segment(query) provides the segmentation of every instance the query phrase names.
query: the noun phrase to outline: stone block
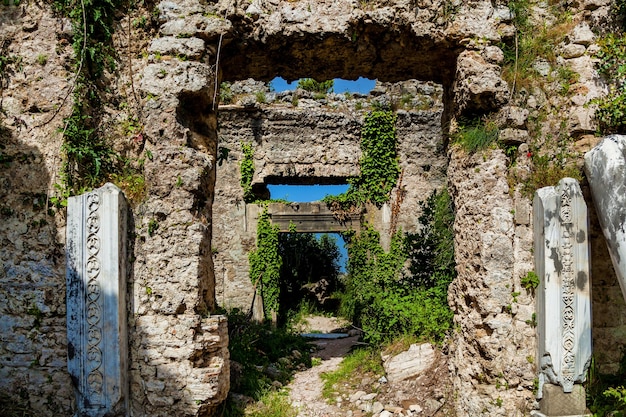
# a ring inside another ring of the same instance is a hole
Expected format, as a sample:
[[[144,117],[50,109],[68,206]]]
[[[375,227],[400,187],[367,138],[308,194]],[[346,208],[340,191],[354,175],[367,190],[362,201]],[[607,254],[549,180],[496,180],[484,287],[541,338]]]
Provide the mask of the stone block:
[[[543,398],[540,403],[540,413],[534,415],[550,417],[569,417],[590,415],[586,407],[586,399],[585,390],[582,385],[576,384],[571,393],[564,393],[560,386],[549,384],[544,384],[543,389]]]
[[[109,183],[92,192],[68,199],[67,222],[67,241],[66,252],[68,369],[74,383],[78,409],[81,416],[98,417],[123,413],[127,410],[128,390],[127,370],[128,350],[126,320],[126,247],[127,205],[121,190]]]
[[[534,215],[534,244],[535,266],[540,282],[537,292],[537,337],[540,372],[539,377],[540,389],[537,396],[541,397],[543,383],[549,383],[561,386],[563,391],[567,393],[572,392],[575,383],[584,382],[591,357],[591,313],[588,229],[587,210],[579,184],[575,179],[563,178],[556,187],[546,187],[536,191],[533,203]]]
[[[607,242],[609,252],[625,301],[626,299],[626,231],[625,227],[626,221],[626,136],[620,135],[612,135],[604,139],[594,148],[585,155],[585,168],[598,218]]]

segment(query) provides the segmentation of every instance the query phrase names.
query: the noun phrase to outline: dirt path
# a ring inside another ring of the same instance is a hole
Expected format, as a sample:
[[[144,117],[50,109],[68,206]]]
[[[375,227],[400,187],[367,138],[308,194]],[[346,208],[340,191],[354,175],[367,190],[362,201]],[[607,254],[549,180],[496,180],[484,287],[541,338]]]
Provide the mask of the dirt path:
[[[338,369],[340,363],[358,341],[359,335],[338,339],[321,339],[314,342],[319,349],[311,355],[322,360],[321,364],[296,374],[292,382],[288,385],[290,401],[299,410],[298,417],[333,417],[344,416],[346,412],[333,405],[328,404],[326,400],[322,395],[323,381],[320,376],[323,372],[331,372]],[[308,323],[302,331],[316,331],[324,333],[329,333],[347,324],[335,318],[313,317],[307,319]]]

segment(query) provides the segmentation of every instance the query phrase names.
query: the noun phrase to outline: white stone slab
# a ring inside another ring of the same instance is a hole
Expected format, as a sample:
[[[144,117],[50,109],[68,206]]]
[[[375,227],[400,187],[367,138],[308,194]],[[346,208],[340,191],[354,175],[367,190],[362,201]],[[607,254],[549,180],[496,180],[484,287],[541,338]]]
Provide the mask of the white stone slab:
[[[592,349],[591,340],[591,316],[590,279],[587,210],[578,181],[566,177],[560,181],[557,187],[545,187],[536,192],[533,204],[534,214],[534,251],[536,272],[540,279],[540,283],[537,289],[537,321],[538,351],[540,370],[538,395],[541,396],[543,383],[549,383],[562,386],[565,392],[571,392],[575,383],[584,382],[591,357]]]
[[[594,203],[617,277],[625,300],[626,300],[626,136],[620,135],[613,135],[605,138],[594,148],[585,154],[585,169],[590,186]]]
[[[126,244],[127,206],[121,190],[112,184],[108,183],[102,187],[92,192],[68,199],[66,243],[66,260],[68,356],[68,368],[76,392],[79,415],[87,417],[101,417],[107,415],[126,415],[128,392],[127,367],[128,348],[126,325]]]

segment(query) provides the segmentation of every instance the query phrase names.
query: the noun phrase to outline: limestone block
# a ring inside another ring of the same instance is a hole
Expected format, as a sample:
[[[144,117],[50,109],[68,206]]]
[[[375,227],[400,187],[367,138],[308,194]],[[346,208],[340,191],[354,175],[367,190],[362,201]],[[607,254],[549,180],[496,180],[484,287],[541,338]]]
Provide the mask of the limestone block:
[[[501,71],[499,66],[489,63],[475,51],[464,51],[459,56],[457,60],[457,71],[455,77],[454,90],[455,100],[458,104],[460,113],[475,111],[491,111],[497,109],[503,105],[508,101],[509,92],[507,83],[502,80],[500,73]]]
[[[540,370],[539,381],[540,385],[538,396],[542,396],[542,387],[545,382],[561,386],[564,392],[572,392],[575,383],[584,382],[591,357],[591,312],[587,210],[578,181],[570,178],[563,178],[556,187],[546,187],[536,191],[533,203],[534,215],[534,251],[536,272],[541,281],[537,290],[537,320],[538,351]]]
[[[177,38],[170,36],[153,39],[148,51],[148,52],[153,53],[157,52],[166,55],[172,55],[177,56],[182,55],[194,59],[199,59],[205,51],[205,42],[198,38]]]
[[[124,412],[128,396],[127,364],[128,352],[126,321],[126,246],[127,206],[121,190],[112,184],[108,183],[102,187],[92,192],[68,199],[67,222],[67,244],[66,249],[68,368],[74,384],[79,412],[81,416],[97,417]]]
[[[411,345],[408,350],[385,360],[383,364],[388,380],[393,383],[416,377],[426,370],[430,368],[434,362],[436,353],[431,344],[425,343],[420,345],[416,344]]]
[[[571,417],[578,416],[582,417],[587,414],[585,389],[580,385],[576,385],[574,390],[570,393],[564,393],[560,387],[552,384],[545,384],[543,387],[543,399],[541,403],[540,413],[535,414],[536,416],[557,417]]]
[[[593,199],[615,271],[625,300],[626,300],[626,169],[626,136],[620,135],[613,135],[605,138],[594,148],[585,154],[585,170],[590,186]]]

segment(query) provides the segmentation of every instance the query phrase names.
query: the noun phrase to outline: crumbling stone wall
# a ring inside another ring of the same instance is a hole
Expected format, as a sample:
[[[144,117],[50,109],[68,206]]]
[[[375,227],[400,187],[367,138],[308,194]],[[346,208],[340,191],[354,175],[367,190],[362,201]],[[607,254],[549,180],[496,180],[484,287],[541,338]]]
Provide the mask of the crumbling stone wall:
[[[223,318],[210,315],[215,303],[214,273],[224,276],[220,255],[242,256],[248,248],[233,248],[212,239],[211,226],[232,232],[243,206],[216,223],[222,200],[234,205],[241,197],[236,186],[213,199],[218,138],[214,90],[221,80],[315,77],[321,79],[366,77],[389,81],[418,78],[442,84],[444,106],[441,125],[425,113],[401,114],[398,131],[420,124],[439,130],[457,115],[496,110],[512,96],[498,75],[503,56],[495,44],[516,35],[507,5],[484,1],[457,3],[394,0],[379,4],[339,1],[224,0],[217,2],[159,2],[154,25],[115,39],[119,48],[132,51],[119,62],[120,72],[106,77],[111,86],[107,119],[113,132],[119,122],[119,97],[129,95],[130,86],[136,86],[145,130],[132,143],[128,137],[114,138],[116,149],[132,153],[148,147],[154,157],[144,161],[148,198],[133,208],[132,267],[129,282],[129,322],[132,406],[135,415],[209,415],[228,391],[228,342]],[[59,173],[62,119],[70,113],[65,99],[72,84],[70,23],[52,14],[48,5],[29,3],[18,7],[0,5],[0,34],[3,52],[21,57],[19,65],[1,79],[1,141],[0,268],[0,389],[22,400],[41,415],[71,415],[72,409],[71,383],[65,369],[64,232],[63,210],[47,217],[45,207]],[[449,183],[459,215],[455,224],[459,278],[452,286],[449,297],[458,327],[451,347],[458,415],[515,415],[532,406],[533,347],[532,326],[532,297],[519,288],[519,278],[530,269],[530,208],[527,199],[507,183],[506,157],[497,149],[470,157],[455,149],[450,154]],[[560,54],[581,77],[574,96],[564,98],[535,89],[515,105],[533,113],[549,107],[551,116],[543,126],[546,135],[564,128],[577,140],[574,149],[581,153],[593,146],[593,109],[585,106],[603,91],[593,68],[594,30],[607,21],[609,2],[589,0],[571,5],[580,24],[560,47]],[[605,371],[613,370],[623,342],[625,308],[613,279],[600,233],[591,227],[593,259],[607,259],[593,265],[594,343]],[[430,184],[442,160],[428,172],[420,158],[431,150],[427,149],[405,159],[406,172]],[[512,141],[525,140],[525,118],[510,117],[505,128]],[[332,117],[355,133],[361,116],[349,114],[343,118],[321,109],[312,112],[321,118]],[[275,111],[254,109],[269,121],[279,117],[303,120],[293,109]],[[345,162],[341,174],[331,173],[321,164],[308,176],[348,176],[356,166]],[[226,171],[237,171],[238,147],[232,146],[231,159],[221,166]],[[289,159],[284,163],[259,172],[288,173]],[[418,132],[415,142],[437,147],[440,139],[425,142]],[[344,141],[347,149],[358,149],[357,137]],[[122,16],[117,30],[131,26],[127,16]],[[403,207],[407,224],[414,218],[408,205]],[[408,156],[412,151],[412,141],[400,142]],[[240,137],[254,138],[249,132],[244,126]],[[346,156],[346,160],[358,160],[358,151]],[[211,253],[215,250],[217,268],[212,265]],[[517,161],[524,160],[522,144]]]
[[[228,160],[218,167],[213,214],[214,239],[212,243],[215,264],[217,301],[220,305],[229,308],[235,307],[247,310],[251,304],[254,290],[249,277],[248,252],[255,247],[256,233],[250,211],[244,202],[239,169],[242,158],[241,143],[252,144],[254,151],[255,174],[252,187],[261,190],[268,184],[284,184],[345,183],[347,178],[359,175],[360,131],[366,113],[374,102],[398,100],[400,96],[393,96],[390,86],[388,93],[384,94],[385,88],[378,88],[378,96],[347,98],[343,95],[332,95],[320,100],[300,98],[296,106],[278,100],[267,104],[256,103],[251,106],[225,106],[220,108],[219,123],[219,145],[229,150]],[[403,171],[402,180],[403,199],[397,210],[397,227],[407,232],[415,232],[419,227],[418,218],[421,211],[419,203],[445,184],[445,170],[447,160],[441,124],[442,106],[442,86],[417,82],[403,83],[404,93],[410,90],[417,99],[428,103],[425,110],[398,110],[397,133],[399,164]],[[381,213],[372,207],[372,218],[385,239],[389,239],[389,224],[384,231]],[[248,102],[248,97],[239,97],[239,101]],[[282,95],[300,94],[306,96],[304,91]],[[398,197],[393,191],[392,202]]]

